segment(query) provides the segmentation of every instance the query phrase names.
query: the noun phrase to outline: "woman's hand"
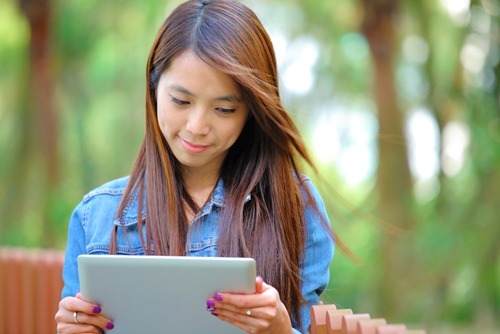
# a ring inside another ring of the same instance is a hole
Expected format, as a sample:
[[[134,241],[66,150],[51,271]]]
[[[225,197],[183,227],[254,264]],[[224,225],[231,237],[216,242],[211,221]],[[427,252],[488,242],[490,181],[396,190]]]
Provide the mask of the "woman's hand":
[[[101,310],[100,306],[84,301],[81,297],[80,292],[74,297],[67,297],[61,300],[59,304],[59,309],[55,315],[55,319],[57,323],[57,330],[59,334],[74,333],[93,333],[100,334],[104,330],[110,330],[114,328],[114,325],[111,321],[100,314]]]
[[[214,297],[207,300],[207,310],[220,319],[236,326],[248,333],[257,334],[272,333],[276,334],[281,333],[292,334],[292,329],[289,314],[281,300],[277,290],[263,281],[261,277],[257,277],[256,282],[256,294],[243,294],[217,293]]]

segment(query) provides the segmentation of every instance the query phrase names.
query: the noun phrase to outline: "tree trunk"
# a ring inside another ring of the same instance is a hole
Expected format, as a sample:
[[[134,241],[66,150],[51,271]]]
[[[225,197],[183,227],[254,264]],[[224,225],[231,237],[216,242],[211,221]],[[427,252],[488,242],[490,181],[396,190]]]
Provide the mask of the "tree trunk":
[[[27,120],[32,122],[33,134],[25,134],[33,138],[31,153],[35,154],[36,159],[40,161],[41,171],[37,174],[40,179],[40,196],[42,202],[42,242],[45,246],[49,246],[52,240],[50,210],[52,205],[51,199],[56,190],[59,172],[58,133],[58,121],[54,103],[54,80],[52,62],[53,58],[52,41],[52,8],[50,0],[20,0],[19,5],[28,22],[30,34],[29,49],[29,56],[28,95],[31,118]]]
[[[374,98],[376,103],[379,121],[377,187],[379,216],[383,221],[408,231],[413,228],[412,207],[412,181],[408,163],[403,114],[398,107],[393,65],[394,40],[394,20],[397,14],[397,0],[363,0],[363,6],[365,13],[363,24],[363,32],[369,43],[374,67]],[[408,240],[410,234],[396,235],[382,231],[380,250],[381,261],[378,304],[381,313],[387,317],[396,317],[403,314],[411,303],[407,296],[412,276],[412,264],[409,258],[410,250]]]

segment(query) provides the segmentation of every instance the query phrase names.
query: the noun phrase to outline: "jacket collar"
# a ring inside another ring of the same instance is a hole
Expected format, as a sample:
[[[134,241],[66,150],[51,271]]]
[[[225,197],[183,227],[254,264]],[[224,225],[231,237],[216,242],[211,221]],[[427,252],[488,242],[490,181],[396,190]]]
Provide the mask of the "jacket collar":
[[[223,180],[219,179],[214,190],[210,199],[195,217],[195,220],[199,219],[202,217],[211,213],[213,208],[216,207],[220,208],[224,205],[225,192]],[[114,224],[121,226],[129,226],[137,223],[138,219],[139,198],[137,190],[125,208],[121,217],[115,220]],[[142,214],[142,218],[144,221],[146,214],[146,199],[143,200]],[[250,194],[245,198],[245,203],[251,200],[251,196]]]

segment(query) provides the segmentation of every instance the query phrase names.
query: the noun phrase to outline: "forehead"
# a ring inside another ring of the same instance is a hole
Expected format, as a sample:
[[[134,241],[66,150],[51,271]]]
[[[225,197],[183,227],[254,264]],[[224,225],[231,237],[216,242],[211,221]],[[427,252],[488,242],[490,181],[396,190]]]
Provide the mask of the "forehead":
[[[159,85],[159,90],[166,89],[175,89],[175,90],[202,96],[222,96],[229,95],[240,96],[238,85],[231,76],[209,65],[200,59],[192,51],[186,51],[173,59],[169,67],[161,74]]]

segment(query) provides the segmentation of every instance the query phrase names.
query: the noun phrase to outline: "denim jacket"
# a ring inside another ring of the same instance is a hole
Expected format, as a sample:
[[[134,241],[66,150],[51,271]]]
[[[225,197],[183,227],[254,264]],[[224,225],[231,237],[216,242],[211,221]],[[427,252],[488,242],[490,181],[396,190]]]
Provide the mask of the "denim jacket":
[[[138,216],[138,201],[136,197],[125,209],[121,218],[116,219],[116,213],[129,178],[125,177],[105,184],[88,193],[76,207],[70,219],[63,275],[64,285],[61,297],[74,296],[80,291],[77,264],[77,257],[81,254],[108,254],[112,230],[114,226],[118,226],[117,241],[117,253],[127,255],[143,255],[144,251],[141,245],[137,222]],[[329,279],[329,266],[333,256],[334,244],[332,239],[321,223],[320,217],[311,207],[305,206],[307,233],[305,257],[301,265],[302,293],[308,305],[304,305],[300,311],[303,327],[308,328],[310,321],[309,305],[317,304],[320,295],[328,285]],[[216,256],[219,224],[218,219],[219,211],[224,201],[224,189],[223,182],[219,181],[209,201],[195,217],[189,228],[186,247],[186,256]],[[308,187],[316,201],[324,220],[328,223],[328,218],[323,201],[318,192],[310,180],[306,178],[301,187]],[[127,229],[126,238],[123,232],[122,225]],[[292,320],[292,325],[296,328],[296,321]],[[251,195],[246,199],[251,201]]]

